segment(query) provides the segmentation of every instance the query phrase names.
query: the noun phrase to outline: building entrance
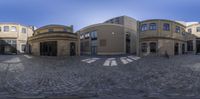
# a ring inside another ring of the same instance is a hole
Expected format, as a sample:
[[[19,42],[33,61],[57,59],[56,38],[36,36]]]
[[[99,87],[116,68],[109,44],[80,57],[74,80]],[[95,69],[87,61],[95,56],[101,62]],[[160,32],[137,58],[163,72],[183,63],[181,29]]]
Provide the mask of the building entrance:
[[[49,42],[41,42],[40,45],[40,55],[43,56],[57,56],[57,41],[51,41]]]
[[[177,42],[174,47],[174,51],[175,55],[178,55],[179,53],[179,44]]]
[[[71,44],[70,42],[70,56],[75,56],[76,54],[76,44],[72,42]]]

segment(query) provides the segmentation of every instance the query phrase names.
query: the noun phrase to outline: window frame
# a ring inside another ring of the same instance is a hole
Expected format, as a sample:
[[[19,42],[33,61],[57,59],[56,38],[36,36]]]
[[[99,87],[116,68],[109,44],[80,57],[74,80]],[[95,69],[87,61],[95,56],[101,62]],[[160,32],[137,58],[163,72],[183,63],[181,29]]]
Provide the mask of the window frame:
[[[142,24],[141,27],[141,31],[147,31],[148,29],[148,25],[146,24]]]
[[[189,28],[188,31],[188,33],[192,33],[192,28]]]
[[[200,27],[196,27],[196,32],[200,32]]]
[[[176,33],[180,33],[181,31],[181,27],[180,26],[176,26],[175,31]]]
[[[5,32],[9,32],[10,31],[10,27],[8,26],[3,26],[3,31]]]
[[[157,30],[157,24],[155,23],[150,23],[149,26],[149,30]]]
[[[15,26],[11,26],[10,32],[11,31],[12,32],[16,32],[17,31],[17,27]],[[14,30],[13,31],[13,29],[14,29]]]
[[[21,33],[22,33],[26,34],[27,32],[27,28],[23,28],[25,27],[21,28]],[[26,32],[23,31],[24,29],[25,31]]]
[[[163,23],[163,30],[166,31],[170,31],[170,24],[168,23]]]

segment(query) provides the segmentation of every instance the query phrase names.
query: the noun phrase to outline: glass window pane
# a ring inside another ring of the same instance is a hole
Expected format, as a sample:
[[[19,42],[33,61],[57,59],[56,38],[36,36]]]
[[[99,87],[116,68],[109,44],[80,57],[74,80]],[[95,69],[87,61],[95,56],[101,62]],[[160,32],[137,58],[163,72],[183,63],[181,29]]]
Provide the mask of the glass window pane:
[[[4,32],[9,32],[9,26],[4,26]]]
[[[26,28],[22,28],[22,32],[21,30],[22,33],[26,33]]]
[[[14,26],[12,26],[11,29],[11,31],[16,32],[17,30],[18,29]]]

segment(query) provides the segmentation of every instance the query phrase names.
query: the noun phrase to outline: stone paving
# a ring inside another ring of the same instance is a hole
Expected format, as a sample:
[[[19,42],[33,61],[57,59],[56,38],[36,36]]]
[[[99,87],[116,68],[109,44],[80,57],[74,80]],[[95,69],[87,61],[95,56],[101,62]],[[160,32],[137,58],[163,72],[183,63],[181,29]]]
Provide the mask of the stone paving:
[[[28,99],[41,99],[47,97],[54,99],[57,97],[57,99],[77,99],[147,99],[200,99],[200,55],[188,55],[176,56],[169,58],[151,56],[142,58],[136,57],[132,55],[128,56],[102,56],[92,57],[88,56],[74,57],[37,57],[26,55],[20,55],[6,56],[0,55],[0,99],[21,99],[19,98]]]

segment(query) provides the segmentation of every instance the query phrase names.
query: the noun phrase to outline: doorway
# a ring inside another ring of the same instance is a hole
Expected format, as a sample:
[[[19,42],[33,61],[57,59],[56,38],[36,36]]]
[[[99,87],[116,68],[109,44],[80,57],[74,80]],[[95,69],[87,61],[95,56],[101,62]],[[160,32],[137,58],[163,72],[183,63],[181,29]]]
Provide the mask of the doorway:
[[[73,41],[71,44],[70,42],[70,56],[75,56],[76,54],[76,45]]]
[[[131,46],[130,45],[131,41],[130,38],[130,34],[128,32],[126,35],[126,53],[130,53]]]
[[[174,51],[175,55],[178,55],[179,53],[179,44],[177,42],[174,47]]]
[[[150,45],[150,53],[156,53],[157,51],[157,44],[155,42],[151,42]]]
[[[57,41],[51,41],[49,42],[41,42],[40,45],[40,55],[43,56],[57,56]]]
[[[185,44],[182,44],[182,54],[185,54]]]
[[[196,52],[197,54],[200,53],[200,40],[197,40],[196,43],[196,49],[197,51]]]
[[[5,50],[5,47],[4,46],[0,46],[0,54],[4,54]]]

